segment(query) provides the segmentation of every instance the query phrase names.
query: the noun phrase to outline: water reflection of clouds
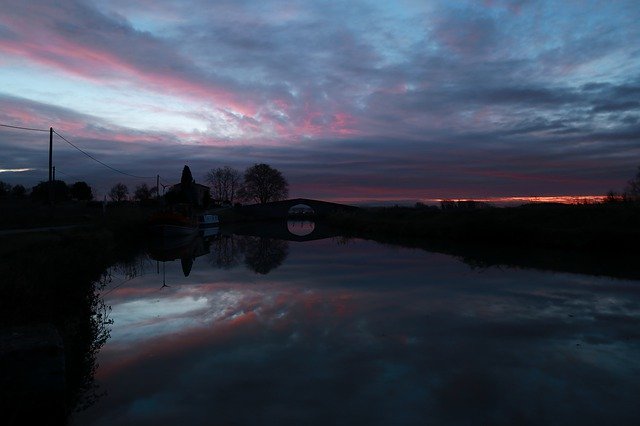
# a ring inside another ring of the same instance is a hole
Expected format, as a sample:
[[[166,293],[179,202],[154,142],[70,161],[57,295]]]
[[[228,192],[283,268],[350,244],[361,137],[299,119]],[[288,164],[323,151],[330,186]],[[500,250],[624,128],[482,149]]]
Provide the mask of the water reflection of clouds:
[[[158,291],[158,276],[143,276],[109,295],[115,320],[112,338],[101,354],[99,377],[113,389],[134,385],[135,390],[117,392],[102,408],[102,418],[142,424],[180,415],[191,424],[205,424],[213,412],[217,421],[242,423],[325,424],[340,418],[346,423],[390,424],[459,423],[521,424],[526,423],[629,423],[639,413],[632,396],[638,394],[640,343],[640,293],[638,283],[535,271],[489,269],[479,274],[452,258],[416,250],[405,250],[359,241],[344,247],[326,241],[291,245],[287,263],[265,276],[241,268],[224,271],[196,261],[190,279],[182,277],[178,266],[167,268],[173,286]]]
[[[208,305],[206,298],[181,297],[154,299],[141,299],[114,305],[112,306],[111,319],[118,323],[118,327],[112,332],[111,340],[115,347],[126,342],[132,342],[139,345],[141,340],[151,339],[159,335],[167,334],[193,325],[193,319],[201,315],[206,309]]]

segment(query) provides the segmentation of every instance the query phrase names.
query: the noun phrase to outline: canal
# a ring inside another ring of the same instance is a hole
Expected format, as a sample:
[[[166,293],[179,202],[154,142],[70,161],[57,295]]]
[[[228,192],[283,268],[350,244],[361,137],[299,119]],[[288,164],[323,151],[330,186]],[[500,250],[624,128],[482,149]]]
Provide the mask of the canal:
[[[640,281],[522,268],[472,266],[450,255],[356,239],[336,237],[302,242],[228,233],[212,233],[207,237],[165,245],[152,245],[134,261],[112,266],[99,294],[108,310],[110,336],[97,355],[95,402],[72,416],[72,425],[190,425],[271,424],[275,425],[574,424],[633,424],[640,414]],[[298,236],[313,231],[311,224],[299,223],[288,226]]]

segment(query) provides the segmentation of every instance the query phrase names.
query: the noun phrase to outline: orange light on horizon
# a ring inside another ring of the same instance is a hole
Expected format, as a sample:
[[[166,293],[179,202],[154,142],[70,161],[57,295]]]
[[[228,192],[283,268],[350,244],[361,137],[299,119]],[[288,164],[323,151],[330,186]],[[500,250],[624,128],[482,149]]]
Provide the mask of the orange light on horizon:
[[[420,202],[428,204],[438,204],[443,201],[448,201],[461,202],[470,201],[500,204],[548,203],[575,204],[587,204],[603,202],[608,197],[605,195],[562,195],[558,196],[523,196],[485,197],[435,198],[418,198],[413,201],[408,197],[401,199],[394,197],[358,197],[342,198],[329,199],[333,202],[344,203],[360,203],[373,204],[378,203],[387,204],[396,202],[405,205]]]
[[[605,200],[607,196],[601,195],[565,195],[561,196],[521,196],[499,197],[473,198],[453,198],[431,199],[427,200],[439,202],[444,201],[454,201],[458,202],[471,201],[491,203],[552,203],[571,204],[598,203]]]

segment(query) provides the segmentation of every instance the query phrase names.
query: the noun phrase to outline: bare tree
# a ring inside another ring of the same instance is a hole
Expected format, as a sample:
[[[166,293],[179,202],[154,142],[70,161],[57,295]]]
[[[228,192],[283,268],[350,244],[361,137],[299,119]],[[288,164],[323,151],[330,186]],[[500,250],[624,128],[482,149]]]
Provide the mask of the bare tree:
[[[239,194],[243,198],[249,200],[254,200],[260,203],[264,203],[281,200],[287,198],[288,194],[288,183],[280,171],[266,164],[256,164],[246,169],[244,176],[244,183]]]
[[[142,184],[136,187],[134,194],[134,198],[139,201],[142,202],[148,201],[152,196],[153,192],[153,188],[150,189],[146,183],[142,183]]]
[[[15,198],[24,198],[24,197],[26,193],[26,188],[22,185],[19,184],[12,187],[11,191],[11,195]]]
[[[8,196],[11,193],[12,187],[11,185],[2,181],[0,181],[0,197],[4,196]]]
[[[206,175],[205,180],[211,185],[212,191],[212,197],[217,200],[230,202],[232,204],[237,197],[241,184],[241,180],[242,178],[240,172],[228,166],[227,166],[209,170]]]
[[[640,199],[640,166],[636,175],[633,179],[632,179],[627,182],[627,186],[625,189],[625,194],[628,198],[635,199]]]
[[[118,183],[112,187],[109,193],[109,196],[112,201],[120,202],[126,200],[129,193],[128,189],[126,185],[122,183]]]

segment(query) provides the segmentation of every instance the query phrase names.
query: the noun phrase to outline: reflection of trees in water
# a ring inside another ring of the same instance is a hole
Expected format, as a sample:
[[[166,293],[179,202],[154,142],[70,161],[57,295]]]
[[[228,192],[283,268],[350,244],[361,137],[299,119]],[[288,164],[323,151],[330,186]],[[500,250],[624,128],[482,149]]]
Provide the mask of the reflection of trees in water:
[[[135,278],[146,274],[154,266],[148,255],[133,252],[102,272],[100,278],[91,284],[86,294],[86,302],[82,309],[85,311],[82,321],[75,321],[71,325],[67,319],[67,328],[72,330],[73,336],[65,339],[65,350],[67,374],[67,384],[70,391],[67,396],[67,407],[75,407],[75,411],[83,411],[91,406],[106,393],[99,390],[99,386],[94,379],[97,367],[96,358],[101,349],[110,337],[110,326],[114,323],[110,317],[111,307],[105,304],[103,296],[123,284]],[[107,287],[113,285],[114,275],[123,277],[124,281],[113,287],[105,293]]]
[[[346,246],[352,243],[353,239],[353,238],[345,236],[337,236],[332,238],[332,239],[336,244],[337,245],[342,246]]]
[[[289,245],[287,241],[258,237],[246,237],[253,239],[247,246],[245,257],[245,265],[250,269],[259,274],[266,274],[281,265],[287,257]]]
[[[76,411],[81,411],[93,405],[106,392],[99,392],[99,387],[95,382],[94,378],[97,367],[96,357],[102,347],[110,337],[110,326],[114,321],[108,317],[112,307],[106,305],[101,295],[102,290],[112,282],[112,276],[110,271],[105,271],[99,280],[93,283],[91,290],[87,295],[87,309],[89,314],[89,320],[76,325],[78,333],[72,344],[78,345],[80,350],[76,351],[67,351],[67,358],[69,353],[73,353],[76,358],[75,362],[67,362],[67,380],[75,382],[69,388],[74,390],[69,396],[68,407],[75,407]],[[65,347],[70,343],[65,342]]]
[[[257,273],[264,274],[268,273],[282,264],[288,255],[288,242],[286,241],[252,236],[244,236],[230,235],[228,236],[222,236],[213,242],[211,248],[211,264],[219,268],[227,269],[233,268],[243,263],[250,269]]]
[[[146,271],[153,267],[153,266],[148,256],[139,254],[129,259],[122,260],[117,263],[110,268],[117,273],[123,275],[127,279],[132,279],[141,275],[145,275]]]
[[[230,269],[235,267],[241,263],[244,252],[242,237],[232,236],[221,236],[212,242],[210,249],[211,255],[211,264],[222,269]]]

